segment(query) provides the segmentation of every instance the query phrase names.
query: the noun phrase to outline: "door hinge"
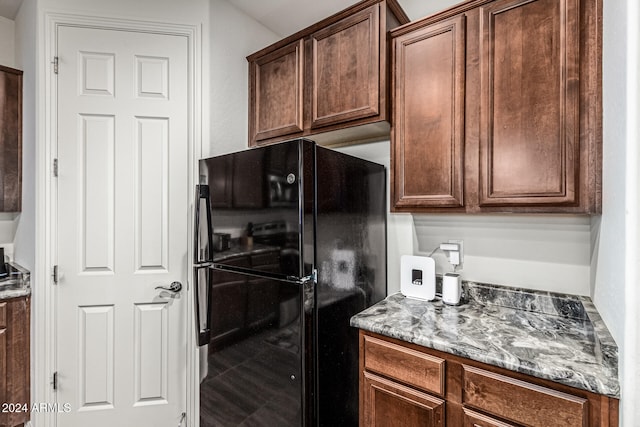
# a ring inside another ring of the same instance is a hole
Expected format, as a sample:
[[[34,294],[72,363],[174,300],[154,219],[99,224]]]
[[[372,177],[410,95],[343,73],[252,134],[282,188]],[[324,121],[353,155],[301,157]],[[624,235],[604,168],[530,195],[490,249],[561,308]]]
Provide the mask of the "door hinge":
[[[52,275],[54,284],[58,284],[59,276],[58,269],[58,265],[54,265],[53,267],[53,271]]]
[[[53,160],[53,175],[54,177],[58,177],[58,159],[56,158],[54,159]]]
[[[52,382],[51,382],[53,389],[53,390],[57,390],[57,372],[54,372],[52,378]]]
[[[58,74],[59,68],[59,60],[58,56],[55,56],[52,61],[54,74]]]

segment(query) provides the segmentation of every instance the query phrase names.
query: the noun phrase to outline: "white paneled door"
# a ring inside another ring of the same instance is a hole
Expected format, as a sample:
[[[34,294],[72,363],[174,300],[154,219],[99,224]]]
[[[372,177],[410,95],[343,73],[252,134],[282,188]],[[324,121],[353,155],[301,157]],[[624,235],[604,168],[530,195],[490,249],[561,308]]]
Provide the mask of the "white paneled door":
[[[59,281],[56,287],[56,339],[57,399],[61,411],[57,415],[57,427],[145,427],[178,426],[186,407],[187,337],[188,332],[186,283],[188,276],[189,157],[188,121],[189,117],[188,40],[184,36],[68,26],[59,26],[57,33],[58,71],[57,80],[57,127],[58,161],[57,196],[57,229]],[[185,286],[181,293],[157,288],[170,286],[175,281]]]

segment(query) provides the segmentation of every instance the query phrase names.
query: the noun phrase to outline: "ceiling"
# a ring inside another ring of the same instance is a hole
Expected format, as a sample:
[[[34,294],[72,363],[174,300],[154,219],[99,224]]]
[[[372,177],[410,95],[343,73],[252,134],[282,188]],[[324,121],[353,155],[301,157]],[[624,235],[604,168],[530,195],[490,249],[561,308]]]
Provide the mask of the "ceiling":
[[[344,9],[360,0],[257,0],[226,0],[238,9],[250,16],[281,37],[287,36]],[[397,0],[412,21],[422,17],[447,8],[463,0]]]
[[[16,15],[23,0],[0,0],[0,16],[13,20],[15,20]]]
[[[346,8],[351,5],[356,3],[360,0],[227,0],[230,3],[278,35],[284,37],[289,35]],[[411,20],[417,19],[448,7],[462,0],[399,0],[399,2]],[[0,0],[0,16],[14,20],[23,0]]]

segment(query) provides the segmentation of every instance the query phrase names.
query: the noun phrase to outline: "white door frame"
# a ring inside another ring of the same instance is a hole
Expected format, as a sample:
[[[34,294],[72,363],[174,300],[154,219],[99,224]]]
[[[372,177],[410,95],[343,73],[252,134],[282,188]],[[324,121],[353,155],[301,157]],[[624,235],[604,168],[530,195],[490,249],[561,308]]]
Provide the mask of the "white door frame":
[[[44,29],[41,34],[40,45],[44,47],[44,58],[40,57],[36,66],[40,89],[36,88],[36,93],[44,94],[43,100],[36,100],[38,133],[36,140],[36,217],[35,245],[36,249],[35,265],[36,275],[32,285],[34,297],[33,302],[32,395],[32,403],[56,403],[56,395],[52,387],[52,377],[57,365],[55,358],[56,350],[55,303],[52,272],[57,260],[57,189],[56,180],[53,176],[53,164],[57,154],[57,78],[53,71],[53,61],[57,51],[57,31],[60,26],[67,26],[152,33],[185,37],[188,41],[189,109],[188,115],[189,185],[189,211],[193,212],[195,190],[191,192],[197,182],[197,160],[201,157],[202,125],[201,121],[202,105],[202,75],[201,30],[199,26],[164,23],[99,16],[90,16],[67,13],[44,13]],[[199,413],[198,402],[199,378],[198,353],[194,338],[193,326],[187,335],[187,425],[196,427]],[[39,412],[31,414],[32,425],[36,427],[56,427],[56,412]],[[190,270],[187,285],[187,313],[189,323],[193,323],[193,278]],[[193,237],[189,235],[189,259],[193,259]],[[193,218],[189,218],[189,230],[193,230]]]

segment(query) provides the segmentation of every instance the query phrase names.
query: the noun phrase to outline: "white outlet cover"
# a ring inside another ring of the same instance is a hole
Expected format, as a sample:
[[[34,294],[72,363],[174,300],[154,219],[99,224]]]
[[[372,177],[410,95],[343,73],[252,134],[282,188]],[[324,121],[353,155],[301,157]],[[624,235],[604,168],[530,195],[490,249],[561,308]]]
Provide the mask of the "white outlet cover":
[[[401,293],[408,298],[430,301],[435,299],[435,262],[433,258],[420,256],[403,255],[401,258]],[[412,277],[414,271],[421,275],[422,280],[420,284],[414,282]]]

